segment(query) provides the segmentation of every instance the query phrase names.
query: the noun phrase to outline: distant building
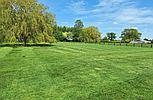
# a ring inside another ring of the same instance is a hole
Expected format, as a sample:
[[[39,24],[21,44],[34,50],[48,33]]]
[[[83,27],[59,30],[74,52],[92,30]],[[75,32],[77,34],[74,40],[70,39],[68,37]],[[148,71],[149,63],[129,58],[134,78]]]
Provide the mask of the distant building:
[[[130,43],[134,44],[138,44],[147,43],[151,43],[151,41],[142,40],[144,41],[140,40],[134,40],[130,42]]]
[[[144,41],[140,40],[134,40],[129,43],[135,44],[139,44],[146,43]]]
[[[144,40],[145,43],[151,43],[151,41],[148,41]]]

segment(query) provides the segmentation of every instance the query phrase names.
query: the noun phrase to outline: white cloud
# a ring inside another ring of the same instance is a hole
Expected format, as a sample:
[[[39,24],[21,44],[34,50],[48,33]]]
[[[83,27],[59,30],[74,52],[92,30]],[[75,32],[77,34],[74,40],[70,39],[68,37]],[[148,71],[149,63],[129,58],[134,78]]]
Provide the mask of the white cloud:
[[[83,0],[76,2],[72,2],[69,7],[72,11],[79,15],[86,16],[88,16],[85,18],[95,17],[100,22],[105,20],[106,22],[111,21],[112,21],[112,23],[116,25],[117,24],[119,23],[124,24],[153,24],[153,12],[152,14],[153,8],[145,8],[137,7],[136,4],[138,2],[131,0],[99,0],[99,2],[98,4],[91,7],[90,8],[86,6],[86,2]]]
[[[72,3],[71,7],[75,10],[84,10],[85,2],[82,0],[81,1]]]
[[[133,1],[129,0],[99,0],[99,4],[95,5],[98,7],[103,7],[110,6],[108,7],[112,6],[111,7],[118,5],[123,5],[135,3]]]
[[[130,0],[99,0],[99,3],[97,5],[93,5],[91,8],[91,5],[89,9],[89,6],[87,9],[86,5],[87,7],[87,3],[83,0],[77,2],[76,1],[72,1],[68,7],[71,8],[69,9],[77,13],[78,14],[87,14],[92,13],[96,14],[103,13],[108,13],[116,11],[122,7],[128,5],[134,4],[134,2]]]
[[[133,29],[138,29],[138,27],[130,27]]]
[[[126,8],[121,11],[119,15],[116,19],[117,21],[130,23],[133,24],[153,24],[153,15],[152,10],[145,8],[139,8],[133,7],[131,8]]]
[[[75,1],[71,1],[69,5],[68,6],[69,9],[78,14],[87,14],[89,12],[86,12],[86,7],[85,9],[86,4],[84,0],[81,0],[77,2]]]
[[[117,22],[113,22],[114,25],[117,25],[119,23]]]

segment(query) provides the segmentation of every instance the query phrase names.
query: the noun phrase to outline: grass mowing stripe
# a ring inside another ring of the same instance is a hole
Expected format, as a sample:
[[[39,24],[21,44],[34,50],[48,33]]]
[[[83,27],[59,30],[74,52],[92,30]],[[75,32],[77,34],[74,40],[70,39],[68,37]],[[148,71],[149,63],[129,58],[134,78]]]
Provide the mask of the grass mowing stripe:
[[[94,100],[109,99],[113,100],[120,99],[151,99],[153,94],[153,77],[152,79],[153,71],[153,58],[153,54],[152,49],[148,48],[139,48],[119,46],[115,47],[110,45],[106,46],[102,46],[99,44],[77,43],[58,43],[54,46],[48,47],[27,47],[11,48],[10,52],[5,55],[0,61],[0,68],[0,83],[2,92],[0,92],[0,98],[7,100],[14,99],[18,100],[45,99],[53,99],[59,100],[63,99],[68,100]],[[6,50],[0,49],[2,54]]]
[[[4,55],[7,55],[10,51],[11,53],[12,48],[6,47],[2,48],[1,46],[0,48],[0,59],[4,57],[6,56]]]

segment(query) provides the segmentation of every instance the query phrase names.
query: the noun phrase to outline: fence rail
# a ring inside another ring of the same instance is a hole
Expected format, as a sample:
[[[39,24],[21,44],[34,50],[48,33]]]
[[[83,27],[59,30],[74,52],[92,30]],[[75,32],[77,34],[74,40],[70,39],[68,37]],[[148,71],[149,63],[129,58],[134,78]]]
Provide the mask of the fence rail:
[[[153,44],[147,44],[145,43],[139,44],[125,43],[114,43],[102,42],[102,45],[108,45],[121,46],[129,46],[136,47],[140,47],[153,48]]]

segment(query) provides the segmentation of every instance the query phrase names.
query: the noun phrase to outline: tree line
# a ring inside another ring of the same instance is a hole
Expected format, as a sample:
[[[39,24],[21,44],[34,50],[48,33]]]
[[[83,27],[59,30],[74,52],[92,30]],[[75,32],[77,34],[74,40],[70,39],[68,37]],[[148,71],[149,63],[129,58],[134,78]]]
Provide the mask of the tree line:
[[[55,26],[54,29],[53,34],[55,38],[59,41],[67,41],[82,42],[96,42],[94,43],[98,42],[97,43],[101,41],[101,34],[97,27],[92,26],[84,28],[84,24],[83,23],[81,20],[76,20],[74,26],[75,27],[68,27],[64,26],[60,27],[61,26]]]
[[[59,41],[70,41],[79,42],[98,43],[102,41],[114,41],[116,38],[116,33],[113,32],[107,33],[105,37],[103,39],[101,36],[102,33],[98,30],[98,28],[93,26],[85,27],[84,26],[83,22],[80,20],[76,20],[73,27],[61,26],[57,26],[55,15],[48,11],[47,7],[37,2],[37,0],[0,0],[0,17],[1,15],[0,22],[0,43],[7,42],[16,43],[21,42],[25,45],[28,43],[40,43],[44,42],[47,43],[51,43]],[[125,29],[122,33],[120,38],[125,42],[129,42],[133,40],[139,40],[141,37],[142,33],[141,33],[136,29],[131,29],[133,28],[129,29]]]
[[[140,40],[141,38],[142,33],[140,33],[137,29],[131,28],[127,29],[124,29],[122,32],[120,37],[118,38],[121,38],[122,42],[129,42],[133,40]],[[116,37],[117,39],[116,33],[112,32],[108,33],[107,33],[105,37],[104,36],[103,41],[115,41]]]
[[[1,15],[0,24],[0,42],[9,42],[13,43],[18,42],[23,42],[25,46],[28,43],[38,43],[43,42],[52,43],[58,41],[69,41],[71,40],[81,42],[99,42],[101,38],[100,35],[101,34],[97,28],[92,26],[87,28],[83,28],[84,26],[81,20],[77,20],[75,23],[74,27],[61,27],[57,25],[55,17],[51,12],[48,12],[48,8],[43,5],[38,3],[37,0],[0,0],[0,17]]]
[[[132,41],[140,41],[141,39],[142,32],[141,34],[138,30],[133,28],[128,28],[130,29],[125,29],[121,32],[121,36],[118,38],[121,38],[121,41],[118,41],[121,42],[128,43]],[[116,39],[117,38],[116,33],[112,32],[110,32],[105,34],[107,35],[101,40],[104,42],[118,42]],[[151,40],[150,40],[146,38],[143,40],[147,41],[151,41],[149,42],[153,43],[153,39]]]
[[[117,36],[117,33],[111,32],[105,34],[107,35],[103,38],[100,36],[102,35],[96,27],[92,26],[87,28],[83,28],[84,26],[82,21],[80,20],[76,20],[74,27],[68,27],[64,26],[62,27],[56,26],[54,29],[54,34],[55,38],[59,41],[67,41],[84,42],[124,42],[128,43],[135,40],[140,41],[141,39],[141,37],[142,33],[137,30],[138,29],[130,28],[125,29],[121,32],[121,36],[118,38],[121,38],[121,40],[116,40]],[[153,40],[145,39],[143,40],[148,41],[152,41],[153,43]]]

